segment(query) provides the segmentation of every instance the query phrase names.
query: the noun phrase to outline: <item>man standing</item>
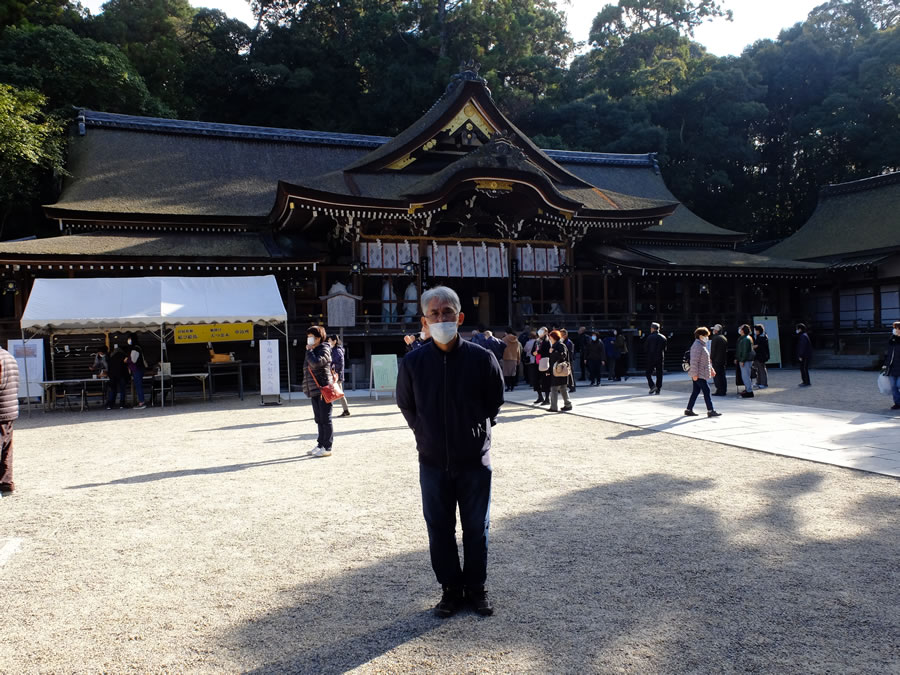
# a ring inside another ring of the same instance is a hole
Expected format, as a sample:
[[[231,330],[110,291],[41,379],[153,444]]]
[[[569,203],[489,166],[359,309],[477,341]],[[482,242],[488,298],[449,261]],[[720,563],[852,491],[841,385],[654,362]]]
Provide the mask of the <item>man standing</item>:
[[[580,369],[580,380],[585,381],[587,378],[587,363],[586,354],[588,343],[590,338],[586,332],[586,327],[581,325],[573,339],[575,351],[578,355],[578,361]]]
[[[765,332],[765,326],[762,324],[755,324],[754,329],[756,335],[755,340],[755,355],[754,362],[757,372],[757,389],[764,389],[768,387],[767,372],[767,363],[770,358],[769,339]]]
[[[715,390],[712,395],[717,396],[727,396],[727,386],[726,369],[728,342],[726,337],[722,333],[722,324],[716,324],[713,328],[713,336],[710,342],[710,353],[711,361],[715,374],[714,378]]]
[[[0,496],[6,496],[12,494],[15,489],[13,478],[13,425],[18,416],[19,411],[18,398],[19,372],[17,363],[12,354],[0,347]]]
[[[646,341],[647,364],[646,369],[646,376],[649,388],[649,394],[660,394],[663,378],[664,357],[667,346],[667,340],[659,331],[660,327],[660,323],[652,322],[650,327],[651,332]],[[652,377],[655,370],[656,376],[655,386]]]
[[[477,613],[486,616],[494,613],[486,591],[488,534],[491,491],[491,428],[503,402],[503,379],[497,359],[487,350],[460,339],[457,331],[464,318],[458,294],[450,288],[439,286],[422,293],[423,325],[429,329],[432,341],[411,352],[400,362],[397,386],[397,403],[416,439],[419,461],[423,511],[427,526],[432,567],[443,590],[442,598],[433,610],[438,617],[450,617],[467,601]],[[464,554],[461,568],[455,534],[457,505],[460,513]]]
[[[800,386],[811,386],[809,371],[809,365],[812,354],[811,342],[809,338],[805,324],[801,323],[796,325],[797,343],[796,353],[800,363],[801,376],[802,380]]]

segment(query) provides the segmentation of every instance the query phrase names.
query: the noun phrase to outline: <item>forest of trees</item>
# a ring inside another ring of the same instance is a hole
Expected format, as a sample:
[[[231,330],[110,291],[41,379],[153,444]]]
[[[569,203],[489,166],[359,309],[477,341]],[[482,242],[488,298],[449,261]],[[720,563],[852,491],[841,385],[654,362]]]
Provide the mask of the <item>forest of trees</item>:
[[[900,170],[900,0],[829,0],[811,11],[806,21],[784,29],[776,40],[760,40],[737,57],[715,57],[691,39],[695,28],[710,18],[729,15],[728,0],[619,0],[601,8],[592,25],[589,44],[579,49],[567,32],[563,7],[550,0],[249,0],[257,22],[250,27],[215,10],[193,8],[186,0],[110,0],[95,17],[73,0],[0,0],[0,239],[43,232],[40,204],[53,200],[65,167],[65,131],[76,106],[111,112],[269,126],[392,135],[407,127],[435,102],[462,60],[475,58],[503,112],[543,148],[632,153],[658,152],[664,178],[678,198],[705,218],[721,226],[749,233],[755,242],[781,238],[802,224],[814,208],[819,186]]]

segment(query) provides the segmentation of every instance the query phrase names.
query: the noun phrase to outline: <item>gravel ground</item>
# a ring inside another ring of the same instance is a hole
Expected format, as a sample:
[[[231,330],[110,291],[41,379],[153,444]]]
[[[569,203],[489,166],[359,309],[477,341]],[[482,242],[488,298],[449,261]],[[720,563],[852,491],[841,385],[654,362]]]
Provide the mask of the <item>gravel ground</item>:
[[[305,400],[267,408],[235,400],[189,403],[165,410],[35,414],[18,422],[16,434],[16,496],[0,500],[0,538],[21,538],[21,549],[0,567],[0,672],[471,672],[494,673],[900,672],[900,499],[898,480],[509,404],[496,427],[489,581],[497,612],[489,619],[467,611],[441,622],[429,611],[440,595],[428,559],[412,436],[392,401],[351,400],[353,416],[336,420],[335,455],[313,461],[302,454],[316,442],[311,410]]]
[[[896,416],[900,416],[897,411],[890,410],[892,403],[891,397],[879,393],[876,385],[877,371],[827,370],[812,370],[810,374],[811,387],[797,387],[801,379],[799,369],[781,369],[773,368],[768,370],[769,388],[762,390],[754,390],[755,397],[764,402]],[[680,391],[689,396],[693,386],[684,374],[678,380],[664,377],[663,389],[672,392]],[[628,381],[615,385],[638,386],[646,390],[646,378],[641,377],[630,377]],[[738,391],[734,384],[734,371],[732,367],[728,372],[728,395],[735,395]],[[709,385],[714,389],[711,380]]]

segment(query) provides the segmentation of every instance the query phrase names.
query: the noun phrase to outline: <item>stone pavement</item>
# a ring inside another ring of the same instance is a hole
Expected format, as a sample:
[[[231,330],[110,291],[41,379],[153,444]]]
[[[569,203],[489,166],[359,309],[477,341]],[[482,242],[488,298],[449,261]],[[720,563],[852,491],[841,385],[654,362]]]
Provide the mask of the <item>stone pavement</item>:
[[[707,419],[702,394],[694,408],[698,417],[684,416],[688,395],[681,392],[666,392],[666,383],[681,382],[689,377],[684,373],[667,373],[661,394],[649,396],[644,377],[633,377],[626,382],[606,383],[601,387],[589,387],[580,382],[576,392],[570,395],[573,405],[571,414],[743,448],[892,476],[900,478],[900,417],[764,402],[759,395],[753,399],[742,399],[733,394],[726,397],[713,397],[714,406],[723,416]],[[508,402],[530,405],[535,398],[533,390],[521,386],[505,396]]]

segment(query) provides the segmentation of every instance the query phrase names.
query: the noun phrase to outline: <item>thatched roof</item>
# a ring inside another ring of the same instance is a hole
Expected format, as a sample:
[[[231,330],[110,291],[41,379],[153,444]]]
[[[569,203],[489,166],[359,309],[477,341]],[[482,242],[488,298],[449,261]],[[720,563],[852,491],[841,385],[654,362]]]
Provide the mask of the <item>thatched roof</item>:
[[[282,250],[270,237],[255,232],[245,233],[189,233],[168,231],[156,233],[140,232],[124,232],[120,233],[94,232],[28,240],[0,242],[0,253],[4,260],[23,259],[33,257],[51,258],[57,256],[62,258],[75,257],[87,260],[103,258],[203,260],[221,260],[237,258],[244,260],[271,261],[276,262],[285,257]],[[309,262],[318,261],[320,257],[310,250],[303,258]]]
[[[245,224],[263,223],[275,202],[278,180],[293,185],[314,182],[325,191],[348,190],[341,170],[392,140],[386,137],[256,127],[130,116],[83,110],[84,135],[73,134],[70,141],[68,169],[72,175],[66,179],[59,201],[45,208],[49,218],[115,220],[117,213],[124,220],[146,216],[148,220],[227,220]],[[639,208],[641,201],[655,205],[677,201],[665,185],[652,156],[546,150],[542,154],[566,171],[601,190],[624,209]],[[659,226],[646,233],[734,239],[743,235],[715,227],[681,206]],[[361,191],[379,195],[400,194],[412,182],[406,175],[372,177],[358,172],[353,176]]]
[[[827,186],[820,191],[818,206],[808,221],[794,234],[766,251],[767,255],[800,260],[822,259],[834,262],[843,257],[853,257],[863,253],[900,251],[900,171],[861,180]]]

